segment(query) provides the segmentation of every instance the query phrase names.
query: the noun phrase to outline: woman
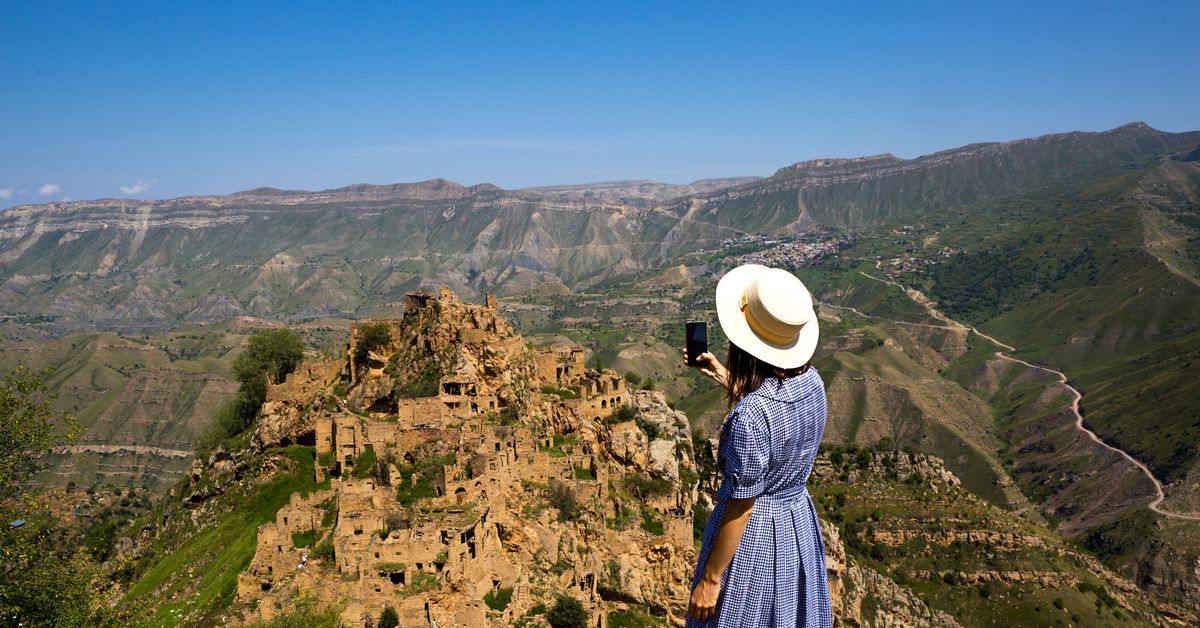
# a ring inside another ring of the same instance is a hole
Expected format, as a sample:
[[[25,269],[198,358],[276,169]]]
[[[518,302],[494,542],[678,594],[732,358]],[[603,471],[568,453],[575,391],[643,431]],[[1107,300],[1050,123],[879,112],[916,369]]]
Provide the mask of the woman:
[[[727,273],[715,289],[719,322],[731,344],[727,368],[710,353],[701,354],[698,369],[725,387],[732,408],[721,429],[718,463],[723,477],[702,541],[688,612],[687,628],[747,626],[828,628],[832,622],[822,539],[814,506],[805,485],[822,436],[827,412],[823,383],[809,362],[817,344],[818,326],[810,295],[798,278],[784,270],[746,264]]]

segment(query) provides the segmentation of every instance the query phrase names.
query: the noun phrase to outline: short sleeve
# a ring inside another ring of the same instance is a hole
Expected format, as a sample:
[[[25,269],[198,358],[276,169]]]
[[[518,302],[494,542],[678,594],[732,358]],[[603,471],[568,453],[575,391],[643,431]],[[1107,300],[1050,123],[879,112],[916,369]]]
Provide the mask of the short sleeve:
[[[723,436],[724,443],[725,465],[723,471],[732,484],[730,497],[742,499],[759,496],[765,489],[765,476],[770,454],[764,415],[761,408],[753,407],[741,407],[728,420],[727,431]]]

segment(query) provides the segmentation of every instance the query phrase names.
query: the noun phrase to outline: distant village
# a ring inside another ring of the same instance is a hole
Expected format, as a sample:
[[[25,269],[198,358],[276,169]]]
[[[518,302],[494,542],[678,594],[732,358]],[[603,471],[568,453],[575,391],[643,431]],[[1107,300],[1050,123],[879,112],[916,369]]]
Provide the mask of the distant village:
[[[846,235],[835,239],[817,239],[810,235],[793,237],[785,236],[769,236],[761,234],[747,234],[723,240],[719,244],[721,249],[737,248],[749,246],[762,247],[760,250],[735,256],[729,259],[733,265],[748,264],[756,264],[793,269],[816,263],[821,260],[835,255],[858,238],[857,234]]]

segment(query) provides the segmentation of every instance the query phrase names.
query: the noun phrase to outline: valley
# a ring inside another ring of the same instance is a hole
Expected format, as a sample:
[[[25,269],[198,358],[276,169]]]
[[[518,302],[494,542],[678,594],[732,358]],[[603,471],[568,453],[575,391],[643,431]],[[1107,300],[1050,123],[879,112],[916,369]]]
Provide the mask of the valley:
[[[712,291],[723,272],[742,262],[787,266],[814,292],[823,334],[814,362],[829,390],[828,455],[876,451],[861,467],[864,488],[847,483],[854,466],[833,463],[816,478],[823,510],[845,545],[843,556],[909,593],[932,625],[990,625],[1018,617],[1045,617],[1059,597],[1075,612],[1095,602],[1095,626],[1168,617],[1190,622],[1186,610],[1200,601],[1200,427],[1194,401],[1200,393],[1200,205],[1199,133],[1170,134],[1134,123],[1103,133],[1072,133],[964,147],[907,160],[886,156],[801,162],[767,177],[701,181],[685,186],[633,181],[506,191],[491,185],[464,187],[444,180],[310,192],[257,189],[228,196],[149,201],[98,200],[15,208],[0,215],[0,367],[44,369],[55,408],[78,416],[84,433],[70,448],[49,453],[39,483],[109,495],[118,490],[166,492],[182,480],[198,483],[193,455],[217,408],[235,395],[232,365],[251,333],[287,326],[305,339],[309,360],[343,358],[351,321],[405,317],[409,295],[447,287],[466,301],[490,303],[532,347],[578,344],[585,367],[619,376],[632,395],[658,395],[705,439],[717,433],[727,407],[719,389],[678,360],[685,320],[708,320],[716,354],[728,347],[713,317]],[[973,531],[1019,526],[1050,552],[1027,565],[993,547],[994,564],[952,567],[971,538],[937,530],[919,533],[944,545],[931,563],[912,559],[912,531],[937,518],[970,520]],[[889,477],[883,459],[915,463],[922,455],[950,476],[963,511],[926,490],[909,494],[903,477]],[[268,451],[265,445],[242,461],[305,471],[316,451]],[[678,617],[678,592],[606,611]],[[872,513],[874,503],[932,511],[890,531]],[[866,597],[851,597],[858,622],[885,621]],[[1026,584],[1044,576],[1060,593],[1047,599]],[[266,522],[266,513],[245,513],[246,521]],[[1120,590],[1129,600],[1096,593]],[[293,440],[271,446],[311,447]]]

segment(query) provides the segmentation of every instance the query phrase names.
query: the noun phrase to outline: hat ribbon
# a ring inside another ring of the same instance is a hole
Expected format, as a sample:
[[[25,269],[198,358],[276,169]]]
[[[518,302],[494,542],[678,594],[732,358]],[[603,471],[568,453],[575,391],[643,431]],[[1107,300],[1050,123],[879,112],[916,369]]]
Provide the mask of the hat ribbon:
[[[765,340],[773,344],[780,345],[786,345],[791,343],[795,340],[796,336],[785,336],[777,334],[767,329],[755,319],[752,309],[748,309],[749,302],[748,295],[744,293],[739,300],[739,308],[743,313],[745,319],[753,332]]]

